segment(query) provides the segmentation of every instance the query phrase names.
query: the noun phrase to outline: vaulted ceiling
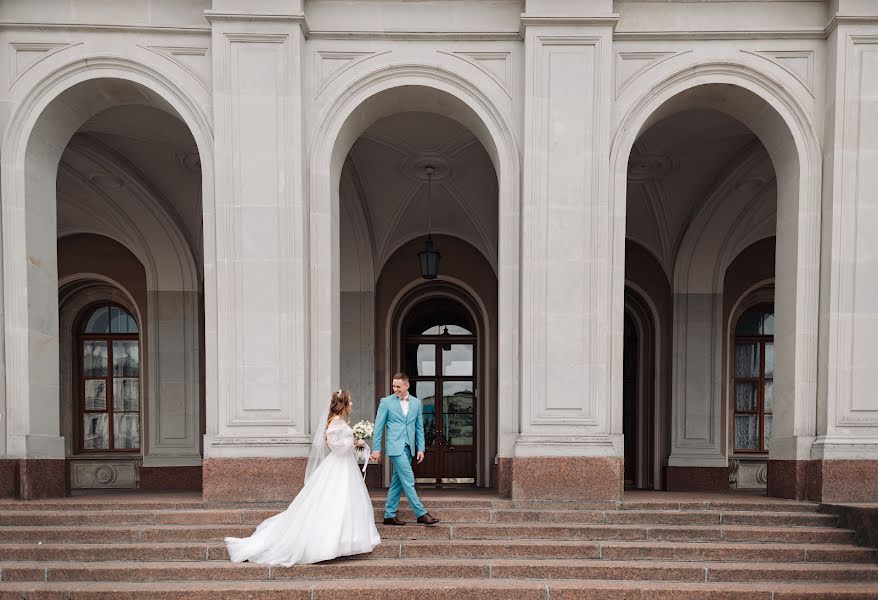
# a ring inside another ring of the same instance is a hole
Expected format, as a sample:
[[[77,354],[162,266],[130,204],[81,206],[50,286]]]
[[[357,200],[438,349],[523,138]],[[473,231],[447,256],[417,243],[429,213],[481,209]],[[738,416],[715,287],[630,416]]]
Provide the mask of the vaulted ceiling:
[[[354,144],[344,168],[340,192],[343,209],[360,221],[361,245],[354,252],[367,252],[373,279],[395,250],[408,241],[425,235],[429,219],[431,231],[460,237],[479,250],[496,269],[498,241],[498,192],[496,175],[490,157],[472,132],[456,121],[434,113],[402,112],[375,122]],[[690,224],[712,195],[723,192],[723,201],[751,206],[756,195],[772,197],[757,207],[762,222],[774,219],[774,171],[762,144],[746,126],[722,113],[709,110],[685,110],[654,124],[639,137],[630,156],[626,235],[644,246],[658,258],[669,278],[673,275],[675,256]],[[133,171],[154,190],[186,236],[196,256],[201,256],[200,164],[192,135],[179,119],[158,108],[130,103],[103,111],[84,124],[71,142],[101,149],[126,168]],[[435,167],[429,203],[425,166]],[[85,174],[97,184],[112,185],[93,174]],[[59,227],[63,226],[64,210],[59,211]],[[773,222],[761,229],[773,230]],[[342,253],[343,273],[346,259]]]
[[[678,249],[696,215],[710,205],[711,197],[723,203],[735,203],[743,210],[758,211],[762,234],[773,231],[776,208],[774,169],[762,143],[744,124],[718,111],[693,109],[676,113],[654,124],[639,137],[629,158],[627,204],[627,236],[649,249],[664,267],[668,278],[672,277]],[[697,235],[725,235],[721,232],[696,232]],[[758,197],[761,201],[754,206],[753,200]]]
[[[189,242],[195,256],[202,255],[201,173],[199,155],[192,135],[183,121],[164,110],[138,104],[128,104],[108,109],[94,116],[82,126],[72,140],[68,151],[72,151],[80,143],[103,149],[107,156],[138,176],[149,187],[173,217]],[[93,179],[95,174],[86,174]]]
[[[342,204],[353,203],[368,224],[371,251],[376,277],[382,265],[399,246],[414,238],[426,236],[429,219],[431,231],[456,236],[465,240],[478,249],[496,269],[498,230],[498,189],[494,167],[484,147],[468,129],[454,120],[434,113],[404,112],[374,122],[354,144],[345,165],[340,192]],[[434,166],[429,203],[425,168]]]

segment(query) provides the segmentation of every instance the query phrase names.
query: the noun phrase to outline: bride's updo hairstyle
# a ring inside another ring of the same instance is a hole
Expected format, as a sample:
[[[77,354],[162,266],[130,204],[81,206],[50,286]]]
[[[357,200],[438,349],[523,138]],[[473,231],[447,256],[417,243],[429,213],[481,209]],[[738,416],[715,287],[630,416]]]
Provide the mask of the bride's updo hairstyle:
[[[343,419],[347,418],[351,401],[350,393],[345,390],[338,390],[331,396],[329,414],[327,422],[327,427],[335,417],[339,417]]]

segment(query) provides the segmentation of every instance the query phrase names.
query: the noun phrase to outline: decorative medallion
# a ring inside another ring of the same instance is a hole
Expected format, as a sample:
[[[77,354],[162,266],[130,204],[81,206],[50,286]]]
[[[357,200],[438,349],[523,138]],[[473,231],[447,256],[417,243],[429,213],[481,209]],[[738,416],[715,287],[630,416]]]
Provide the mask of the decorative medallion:
[[[116,479],[117,475],[116,471],[111,465],[101,465],[96,468],[94,475],[96,482],[105,485],[113,483]]]
[[[431,166],[435,169],[432,174],[432,181],[434,184],[452,176],[452,171],[451,166],[447,159],[438,153],[434,152],[422,152],[405,160],[402,166],[402,170],[407,178],[417,181],[427,182],[427,176],[426,167]]]

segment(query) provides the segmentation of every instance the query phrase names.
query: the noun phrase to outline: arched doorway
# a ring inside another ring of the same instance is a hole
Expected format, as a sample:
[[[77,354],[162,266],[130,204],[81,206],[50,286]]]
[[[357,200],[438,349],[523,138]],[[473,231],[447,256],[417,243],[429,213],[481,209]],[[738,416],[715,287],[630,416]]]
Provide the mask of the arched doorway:
[[[638,356],[638,333],[633,319],[630,313],[626,310],[624,319],[623,374],[623,422],[624,444],[624,484],[626,488],[634,486],[636,476],[638,436],[636,430],[638,414],[637,398],[638,394],[638,381],[637,372],[639,365]]]
[[[465,308],[457,301],[446,298],[435,298],[422,301],[413,307],[403,322],[400,343],[403,370],[409,374],[414,395],[423,401],[426,454],[424,462],[414,468],[418,483],[438,484],[475,484],[476,478],[478,405],[476,401],[479,388],[477,360],[478,342],[477,329]]]
[[[410,391],[424,403],[425,462],[414,469],[418,484],[444,486],[496,486],[496,472],[491,466],[497,450],[494,432],[497,423],[495,342],[492,338],[490,322],[495,318],[492,310],[486,312],[482,300],[461,284],[446,280],[417,283],[400,296],[388,311],[387,361],[379,376],[379,381],[401,369],[410,377]],[[385,484],[390,474],[389,470],[385,474]]]
[[[658,461],[659,451],[657,445],[661,435],[663,418],[659,404],[659,392],[657,354],[657,326],[654,315],[647,301],[638,293],[628,287],[625,297],[623,363],[623,391],[624,484],[627,489],[661,489],[661,469]]]

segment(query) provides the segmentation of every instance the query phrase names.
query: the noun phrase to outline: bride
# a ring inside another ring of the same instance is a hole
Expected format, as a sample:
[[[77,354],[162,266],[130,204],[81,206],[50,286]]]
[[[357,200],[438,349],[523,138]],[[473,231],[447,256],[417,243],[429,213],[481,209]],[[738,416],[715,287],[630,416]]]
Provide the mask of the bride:
[[[381,542],[374,520],[373,507],[354,455],[354,437],[348,419],[353,405],[349,392],[338,390],[332,397],[321,418],[312,443],[311,454],[307,465],[304,486],[286,510],[263,521],[249,538],[225,538],[231,561],[278,565],[309,564],[343,556],[370,552]]]

